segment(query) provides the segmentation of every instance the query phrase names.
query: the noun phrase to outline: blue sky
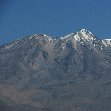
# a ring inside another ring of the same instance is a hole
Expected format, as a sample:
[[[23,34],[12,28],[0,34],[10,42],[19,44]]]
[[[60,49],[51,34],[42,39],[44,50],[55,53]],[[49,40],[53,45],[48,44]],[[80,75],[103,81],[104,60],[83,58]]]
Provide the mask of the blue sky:
[[[40,33],[44,33],[50,36],[56,37],[61,36],[63,36],[72,32],[76,32],[80,29],[84,28],[90,31],[100,38],[111,38],[111,0],[0,0],[0,35],[1,43],[7,42],[13,40],[32,34]]]

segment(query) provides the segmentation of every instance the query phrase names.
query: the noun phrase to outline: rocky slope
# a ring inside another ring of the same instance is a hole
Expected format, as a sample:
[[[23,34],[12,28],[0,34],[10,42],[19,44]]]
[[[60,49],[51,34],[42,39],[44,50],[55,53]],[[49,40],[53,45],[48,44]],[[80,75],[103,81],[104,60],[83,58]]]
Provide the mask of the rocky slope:
[[[58,38],[52,38],[44,34],[35,35],[29,36],[19,40],[11,42],[0,47],[0,106],[0,111],[70,111],[106,111],[111,110],[111,39],[105,39],[103,40],[99,39],[90,32],[84,29],[82,29],[76,33],[72,33],[64,37]]]

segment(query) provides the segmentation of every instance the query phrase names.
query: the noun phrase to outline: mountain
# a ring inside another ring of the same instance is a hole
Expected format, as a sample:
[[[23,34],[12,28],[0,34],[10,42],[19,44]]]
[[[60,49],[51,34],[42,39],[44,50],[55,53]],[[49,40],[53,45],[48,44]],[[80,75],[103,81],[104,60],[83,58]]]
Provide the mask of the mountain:
[[[44,34],[37,34],[33,35],[5,44],[0,47],[0,111],[70,111],[111,111],[111,39],[99,39],[86,29],[82,29],[75,33],[72,33],[66,36],[58,38],[52,38]]]

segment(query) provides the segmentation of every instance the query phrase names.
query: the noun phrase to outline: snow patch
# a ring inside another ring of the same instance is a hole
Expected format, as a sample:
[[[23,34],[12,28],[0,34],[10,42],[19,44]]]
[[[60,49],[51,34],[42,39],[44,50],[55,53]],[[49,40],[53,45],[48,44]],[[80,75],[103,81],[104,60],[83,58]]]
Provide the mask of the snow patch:
[[[106,47],[111,46],[111,39],[103,39],[102,42]]]
[[[79,42],[80,40],[80,38],[78,34],[77,33],[74,37],[75,40]]]
[[[48,36],[45,34],[43,34],[43,36]]]
[[[28,38],[31,40],[33,37]]]
[[[63,37],[61,37],[59,38],[63,40],[64,39],[66,39],[70,37],[74,36],[74,33],[70,33],[72,34],[69,34]]]

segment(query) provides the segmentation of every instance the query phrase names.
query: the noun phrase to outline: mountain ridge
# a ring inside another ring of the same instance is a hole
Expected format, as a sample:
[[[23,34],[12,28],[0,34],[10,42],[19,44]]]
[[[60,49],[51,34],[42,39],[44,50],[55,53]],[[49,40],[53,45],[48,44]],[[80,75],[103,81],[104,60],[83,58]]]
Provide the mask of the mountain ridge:
[[[37,34],[30,36],[24,38],[19,40],[13,41],[0,47],[0,106],[6,111],[5,107],[10,109],[12,111],[64,111],[68,111],[70,108],[70,111],[106,111],[111,109],[111,103],[110,98],[111,88],[111,47],[110,40],[103,40],[99,39],[90,32],[84,29],[82,29],[76,33],[72,33],[66,36],[58,38],[52,38],[44,34]]]
[[[89,39],[90,40],[95,39],[103,41],[104,44],[106,45],[110,45],[111,43],[111,39],[101,39],[97,38],[94,34],[91,34],[93,33],[85,29],[83,29],[79,30],[79,31],[75,33],[71,33],[65,36],[61,37],[51,37],[45,34],[36,34],[28,36],[27,36],[24,38],[19,39],[11,41],[11,42],[3,44],[5,45],[0,45],[2,46],[7,45],[11,43],[16,42],[16,43],[21,41],[22,40],[27,39],[25,38],[29,39],[27,38],[32,39],[33,39],[37,37],[37,38],[39,37],[43,37],[46,38],[44,37],[51,39],[49,40],[63,39],[67,38],[70,37],[68,38],[72,37],[76,39],[76,40],[80,40],[80,38],[81,37],[77,38],[78,34],[82,34],[84,36],[82,37],[81,38],[81,39],[85,39],[88,40]],[[86,38],[82,38],[86,36],[87,36]],[[93,39],[93,37],[94,37],[94,38]]]

